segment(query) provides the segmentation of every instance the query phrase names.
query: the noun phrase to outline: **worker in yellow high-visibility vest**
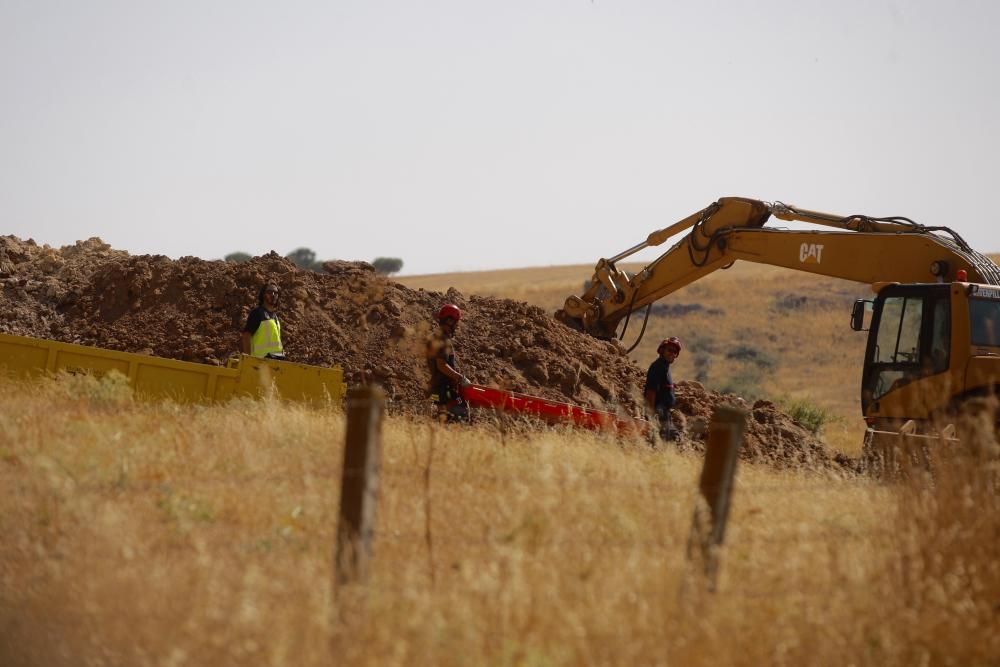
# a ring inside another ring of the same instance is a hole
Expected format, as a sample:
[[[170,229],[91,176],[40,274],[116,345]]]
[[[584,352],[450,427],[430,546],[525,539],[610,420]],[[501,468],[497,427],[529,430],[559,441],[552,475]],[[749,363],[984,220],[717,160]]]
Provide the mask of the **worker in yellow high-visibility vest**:
[[[276,313],[280,291],[276,285],[269,283],[261,287],[258,296],[258,306],[250,312],[242,333],[241,340],[243,353],[260,358],[285,359],[281,338],[281,325]]]

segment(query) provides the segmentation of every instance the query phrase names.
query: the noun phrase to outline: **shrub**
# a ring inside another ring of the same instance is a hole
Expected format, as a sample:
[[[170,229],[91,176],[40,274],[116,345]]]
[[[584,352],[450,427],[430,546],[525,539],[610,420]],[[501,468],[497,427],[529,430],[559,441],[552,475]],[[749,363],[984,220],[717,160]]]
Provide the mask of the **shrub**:
[[[682,317],[694,313],[702,313],[708,315],[724,315],[725,311],[721,308],[711,307],[707,308],[701,304],[697,303],[665,303],[659,302],[653,304],[651,309],[650,314],[654,316],[669,317]]]
[[[780,397],[777,402],[782,409],[793,419],[814,434],[818,436],[826,424],[830,423],[836,419],[834,415],[817,405],[807,398],[794,399],[787,397]]]
[[[286,258],[293,262],[297,267],[308,270],[317,271],[322,271],[323,262],[316,259],[316,252],[306,247],[300,247],[287,254]]]
[[[782,294],[774,298],[772,302],[773,309],[780,312],[795,311],[803,308],[810,304],[810,300],[808,296],[793,294]]]
[[[696,352],[694,358],[695,380],[703,385],[707,384],[708,378],[712,363],[712,359],[711,355],[705,352]]]
[[[390,275],[399,272],[403,266],[403,260],[399,258],[377,257],[372,261],[372,265],[378,273],[385,275]]]
[[[727,352],[726,358],[744,362],[751,363],[762,370],[773,370],[777,364],[776,359],[770,354],[756,347],[743,344],[735,347]]]

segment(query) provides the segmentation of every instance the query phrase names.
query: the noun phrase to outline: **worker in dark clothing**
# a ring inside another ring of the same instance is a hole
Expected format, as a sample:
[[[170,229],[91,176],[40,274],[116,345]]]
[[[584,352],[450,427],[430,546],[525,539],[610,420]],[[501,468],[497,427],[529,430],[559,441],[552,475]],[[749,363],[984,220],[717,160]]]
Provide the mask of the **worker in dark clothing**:
[[[276,285],[269,283],[262,286],[258,294],[258,306],[250,312],[241,336],[241,344],[242,352],[258,358],[267,358],[284,360],[285,356],[281,338],[281,324],[276,314],[280,291]]]
[[[662,340],[657,349],[658,357],[649,367],[644,392],[646,406],[648,414],[655,415],[659,422],[659,436],[665,440],[677,440],[680,433],[672,427],[670,411],[676,402],[675,389],[671,374],[670,366],[677,358],[681,350],[681,342],[676,336]]]
[[[455,304],[445,304],[439,310],[437,316],[439,329],[427,342],[426,357],[430,374],[429,395],[434,405],[436,418],[443,422],[470,421],[468,406],[461,393],[461,388],[469,384],[469,380],[458,370],[453,341],[456,329],[462,315],[460,310]]]

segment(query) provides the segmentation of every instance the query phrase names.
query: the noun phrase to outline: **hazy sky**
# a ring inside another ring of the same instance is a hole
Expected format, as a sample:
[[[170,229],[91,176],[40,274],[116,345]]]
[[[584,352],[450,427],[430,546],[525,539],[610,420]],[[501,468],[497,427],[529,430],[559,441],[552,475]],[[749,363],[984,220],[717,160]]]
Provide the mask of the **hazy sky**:
[[[995,200],[1000,152],[1000,2],[778,0],[753,2],[598,0],[231,2],[171,0],[0,0],[0,232],[59,246],[93,235],[129,252],[218,258],[237,249],[256,254],[308,246],[323,259],[403,258],[405,274],[592,262],[636,244],[648,234],[726,195],[757,197],[841,214],[906,215],[921,223],[951,226],[981,251],[1000,251]]]

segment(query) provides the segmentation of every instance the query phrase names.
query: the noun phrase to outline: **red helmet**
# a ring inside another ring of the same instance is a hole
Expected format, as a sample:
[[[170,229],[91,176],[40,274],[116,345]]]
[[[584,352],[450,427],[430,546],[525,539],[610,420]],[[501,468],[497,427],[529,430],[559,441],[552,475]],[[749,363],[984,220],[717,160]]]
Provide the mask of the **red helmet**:
[[[461,319],[461,312],[457,305],[450,304],[445,304],[438,310],[437,318],[439,322],[449,318],[458,321]]]
[[[681,341],[676,337],[673,336],[666,339],[662,340],[657,349],[657,354],[662,354],[663,350],[669,348],[674,348],[679,355],[682,348]]]

